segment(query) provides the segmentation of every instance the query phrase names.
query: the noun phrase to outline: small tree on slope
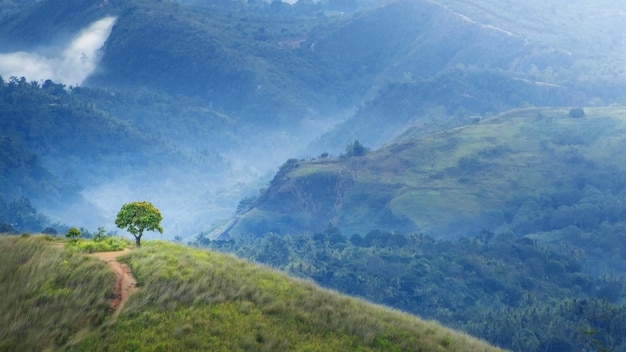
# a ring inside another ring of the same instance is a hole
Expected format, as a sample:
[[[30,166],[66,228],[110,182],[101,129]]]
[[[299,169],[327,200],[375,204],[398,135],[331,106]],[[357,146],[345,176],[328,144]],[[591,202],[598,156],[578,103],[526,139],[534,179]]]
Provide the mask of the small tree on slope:
[[[158,231],[162,234],[163,230],[160,224],[162,217],[160,211],[149,202],[144,201],[142,202],[135,202],[124,204],[118,213],[115,223],[119,229],[125,229],[132,234],[133,234],[136,240],[136,247],[139,248],[141,244],[140,243],[144,230],[153,231]]]

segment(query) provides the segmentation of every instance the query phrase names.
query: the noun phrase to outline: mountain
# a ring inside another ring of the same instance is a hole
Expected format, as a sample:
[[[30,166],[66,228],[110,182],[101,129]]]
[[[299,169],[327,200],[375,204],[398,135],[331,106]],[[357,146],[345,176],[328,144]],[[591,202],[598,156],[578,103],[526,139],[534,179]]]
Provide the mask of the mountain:
[[[467,116],[492,117],[512,108],[528,106],[577,106],[598,105],[618,101],[624,93],[621,45],[615,42],[621,27],[620,10],[609,4],[582,4],[578,6],[531,1],[515,5],[512,13],[507,3],[494,4],[481,1],[392,1],[355,15],[353,19],[328,34],[313,39],[311,44],[315,58],[334,68],[326,79],[336,85],[344,85],[349,92],[359,91],[366,98],[354,113],[310,146],[316,156],[323,152],[340,153],[342,147],[356,139],[375,148],[390,141],[408,127],[418,125],[429,131],[467,124]]]
[[[89,1],[24,0],[0,2],[0,225],[0,232],[21,232],[112,225],[116,213],[124,202],[148,200],[163,212],[164,238],[174,239],[200,232],[192,244],[210,245],[269,264],[338,290],[446,322],[517,351],[621,349],[623,330],[624,217],[623,100],[625,93],[623,5],[618,2],[439,0],[301,0],[296,2],[167,0]],[[250,279],[260,273],[239,272],[240,263],[171,246],[156,244],[126,257],[145,288],[115,324],[108,321],[106,270],[56,249],[43,252],[57,261],[47,266],[56,272],[15,286],[32,290],[14,300],[13,308],[32,298],[36,307],[14,316],[16,332],[3,348],[33,341],[89,350],[104,340],[111,349],[138,349],[158,340],[163,350],[171,346],[170,335],[185,347],[211,349],[287,349],[306,335],[298,349],[320,349],[324,343],[344,349],[383,349],[397,340],[349,328],[325,330],[327,320],[348,315],[340,306],[322,305],[324,313],[303,313],[285,291],[302,293],[270,275],[259,283]],[[35,331],[38,337],[51,326],[58,327],[42,338],[13,339],[26,324],[18,318],[55,311],[75,313]],[[89,265],[90,293],[76,304],[64,300],[77,290],[65,280],[85,281],[82,260]],[[12,266],[28,270],[29,255],[20,255]],[[223,261],[235,276],[212,272]],[[286,343],[280,337],[287,327],[299,328]],[[226,287],[236,279],[236,293],[209,290]],[[434,342],[442,348],[456,343],[444,336]],[[197,278],[196,272],[211,273],[209,284]],[[73,324],[95,327],[77,333]],[[11,271],[2,282],[13,282],[17,276]],[[272,295],[283,295],[290,299],[284,305]],[[37,310],[52,301],[55,309]],[[246,331],[233,340],[221,338]],[[399,343],[413,340],[403,333]],[[214,325],[216,319],[231,325]]]
[[[204,350],[284,351],[304,349],[314,351],[344,350],[383,351],[410,350],[437,351],[500,351],[469,336],[413,316],[325,290],[310,283],[290,278],[281,273],[222,254],[159,242],[148,242],[123,257],[137,279],[139,286],[117,318],[112,317],[113,310],[110,305],[116,280],[115,275],[102,260],[63,248],[48,238],[39,236],[27,238],[2,236],[0,240],[1,266],[0,277],[7,291],[2,303],[0,346],[1,350],[64,350],[81,351],[153,349],[197,351]]]
[[[527,79],[499,71],[460,67],[440,73],[432,78],[420,80],[411,80],[389,84],[372,99],[358,108],[352,117],[340,123],[313,143],[316,149],[330,151],[336,155],[341,152],[344,146],[356,140],[369,147],[377,148],[393,140],[408,129],[427,135],[437,131],[445,130],[469,124],[474,120],[489,118],[511,109],[526,106],[577,106],[583,101],[590,99],[593,93],[585,89],[544,83]]]
[[[168,227],[186,235],[208,228],[233,213],[239,199],[255,195],[260,187],[286,158],[341,153],[345,145],[357,140],[374,150],[416,126],[423,135],[468,124],[475,118],[491,118],[511,109],[533,106],[598,106],[618,102],[624,94],[621,49],[619,3],[583,4],[529,2],[511,6],[480,1],[299,1],[293,5],[281,2],[181,1],[43,1],[3,2],[0,20],[0,69],[6,82],[34,83],[53,90],[71,90],[71,101],[92,121],[71,127],[64,119],[56,120],[62,128],[53,129],[61,146],[53,146],[45,136],[24,140],[23,136],[43,136],[38,124],[18,122],[10,133],[33,154],[54,177],[75,186],[103,215],[84,222],[85,226],[108,224],[124,200],[148,199],[162,206]],[[50,123],[42,112],[66,108],[51,99],[42,110],[32,109],[13,118]],[[85,218],[58,214],[58,208],[36,205],[57,220]],[[106,126],[109,132],[91,133]],[[14,104],[27,104],[24,96]]]
[[[259,235],[269,232],[282,234],[321,231],[330,223],[347,233],[367,233],[370,229],[397,230],[407,233],[418,231],[437,238],[477,235],[482,229],[509,231],[522,235],[542,231],[551,231],[573,226],[585,230],[602,224],[620,222],[624,209],[619,206],[624,189],[622,161],[623,133],[626,124],[621,107],[575,109],[533,108],[515,110],[474,124],[425,136],[419,128],[409,130],[395,142],[364,155],[314,159],[309,161],[291,160],[283,165],[268,187],[244,214],[239,215],[226,234],[249,233]],[[574,212],[569,217],[562,213],[567,208]]]

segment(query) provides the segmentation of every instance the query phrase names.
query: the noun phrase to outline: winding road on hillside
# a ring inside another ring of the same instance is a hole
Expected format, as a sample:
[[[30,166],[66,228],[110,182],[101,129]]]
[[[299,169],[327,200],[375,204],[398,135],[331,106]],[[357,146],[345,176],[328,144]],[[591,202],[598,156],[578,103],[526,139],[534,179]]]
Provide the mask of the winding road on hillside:
[[[117,278],[115,288],[114,298],[111,303],[112,307],[116,309],[112,318],[116,320],[128,299],[136,289],[136,281],[128,265],[118,262],[117,258],[122,255],[127,254],[129,250],[127,249],[122,251],[108,252],[98,252],[89,255],[91,256],[99,258],[105,261],[115,273]]]

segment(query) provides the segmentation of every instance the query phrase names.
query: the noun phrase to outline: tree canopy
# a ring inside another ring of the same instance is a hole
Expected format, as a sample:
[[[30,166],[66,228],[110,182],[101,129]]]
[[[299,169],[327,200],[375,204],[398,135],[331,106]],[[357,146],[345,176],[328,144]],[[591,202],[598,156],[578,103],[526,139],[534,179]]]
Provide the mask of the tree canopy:
[[[67,231],[66,236],[69,239],[73,241],[76,241],[76,238],[80,236],[81,235],[81,231],[75,227],[72,227]]]
[[[124,204],[118,213],[115,223],[121,229],[125,229],[132,234],[133,234],[136,240],[136,246],[140,247],[141,243],[140,243],[144,230],[164,232],[160,224],[162,220],[162,216],[159,210],[150,203],[145,201],[140,202],[135,202]]]

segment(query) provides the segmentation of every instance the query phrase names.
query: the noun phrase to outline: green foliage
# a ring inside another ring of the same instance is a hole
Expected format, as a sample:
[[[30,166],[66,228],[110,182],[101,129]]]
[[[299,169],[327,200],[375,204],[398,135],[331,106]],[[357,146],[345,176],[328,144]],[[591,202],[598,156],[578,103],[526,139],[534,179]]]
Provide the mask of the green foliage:
[[[66,347],[74,351],[129,350],[140,348],[152,350],[258,351],[262,350],[285,351],[297,350],[318,351],[395,351],[404,350],[441,351],[486,351],[497,350],[467,336],[406,314],[377,306],[333,292],[323,290],[308,282],[293,279],[264,267],[253,265],[227,255],[155,241],[151,241],[121,259],[130,266],[138,281],[139,289],[130,299],[116,322],[85,334],[81,340]]]
[[[0,278],[2,293],[0,304],[0,351],[22,351],[55,350],[66,344],[81,331],[87,331],[101,325],[112,312],[109,301],[112,297],[115,280],[115,276],[103,261],[85,256],[73,251],[64,250],[60,242],[51,242],[49,237],[31,236],[24,238],[13,236],[0,236]]]
[[[93,235],[93,238],[94,242],[99,242],[103,240],[106,233],[106,229],[103,227],[98,227],[98,231]]]
[[[581,108],[574,108],[569,111],[568,116],[572,118],[581,118],[585,116],[585,113],[583,109]]]
[[[355,140],[355,141],[351,143],[346,146],[346,152],[345,156],[348,157],[354,157],[363,156],[369,152],[369,148],[364,147],[358,140]]]
[[[77,238],[81,235],[81,231],[78,229],[74,227],[73,227],[69,229],[66,234],[66,237],[72,241],[75,242]]]
[[[130,242],[126,239],[114,237],[105,237],[98,240],[95,238],[91,240],[76,240],[66,245],[68,247],[84,253],[106,252],[115,251],[119,251],[123,250],[129,246]]]
[[[150,203],[145,201],[140,202],[135,202],[124,204],[118,213],[115,222],[117,227],[128,230],[136,238],[136,246],[140,248],[140,241],[143,234],[144,230],[164,232],[160,224],[162,220],[162,216],[159,210]]]

